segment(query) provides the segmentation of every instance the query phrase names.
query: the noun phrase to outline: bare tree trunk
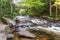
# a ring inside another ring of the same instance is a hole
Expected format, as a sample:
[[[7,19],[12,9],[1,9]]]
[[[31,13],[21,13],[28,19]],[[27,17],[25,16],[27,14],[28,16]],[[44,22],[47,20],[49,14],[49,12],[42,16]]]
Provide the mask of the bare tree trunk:
[[[13,11],[13,7],[11,3],[12,0],[10,1],[11,9],[11,15]]]
[[[0,12],[1,10],[0,16],[1,14],[0,18],[2,15],[2,0],[1,1],[1,7]]]
[[[52,16],[52,11],[51,0],[50,0],[49,5],[50,3],[50,11],[49,9],[50,13],[50,16]]]
[[[56,13],[55,17],[57,18],[58,9],[56,4]]]

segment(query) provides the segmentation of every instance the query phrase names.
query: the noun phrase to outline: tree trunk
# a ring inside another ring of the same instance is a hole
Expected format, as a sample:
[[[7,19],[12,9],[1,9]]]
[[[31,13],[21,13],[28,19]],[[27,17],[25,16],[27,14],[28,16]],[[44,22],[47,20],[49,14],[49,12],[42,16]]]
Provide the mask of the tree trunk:
[[[58,11],[57,4],[56,6],[56,15],[55,16],[57,20],[57,15]]]
[[[50,16],[52,16],[52,13],[51,15],[52,11],[51,0],[50,0],[49,5],[50,3]]]
[[[12,0],[10,1],[11,11],[11,15],[13,12],[13,7],[11,3]]]
[[[0,17],[2,17],[2,0],[1,1],[1,7],[0,12],[1,10]]]

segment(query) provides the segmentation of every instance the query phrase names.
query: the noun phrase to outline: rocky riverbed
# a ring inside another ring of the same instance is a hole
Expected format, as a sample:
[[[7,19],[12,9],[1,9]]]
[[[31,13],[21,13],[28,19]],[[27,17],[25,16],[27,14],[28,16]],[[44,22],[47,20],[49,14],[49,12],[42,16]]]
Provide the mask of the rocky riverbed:
[[[25,35],[25,38],[27,36],[27,37],[32,37],[33,36],[33,37],[35,36],[39,38],[39,37],[43,37],[44,38],[44,37],[47,37],[48,38],[48,40],[60,40],[60,23],[56,21],[52,20],[43,19],[43,18],[37,18],[35,17],[34,19],[33,17],[32,18],[27,16],[25,17],[25,16],[18,16],[18,17],[16,17],[15,19],[11,20],[10,19],[9,20],[7,18],[3,18],[2,22],[4,23],[7,22],[7,25],[9,25],[15,27],[16,28],[16,31],[20,31],[18,32],[20,36],[22,34],[23,36]],[[21,19],[23,17],[23,21]],[[30,36],[26,34],[30,34]],[[26,22],[24,20],[27,20]],[[15,22],[17,20],[17,22]],[[22,21],[21,23],[20,21]],[[23,24],[22,22],[24,22]],[[24,31],[23,33],[22,31]],[[27,31],[28,33],[26,33]],[[24,18],[26,18],[24,19]],[[14,22],[13,21],[14,20]],[[40,36],[38,37],[38,36]],[[27,19],[28,19],[28,20]],[[26,31],[26,32],[25,31]],[[21,32],[21,33],[20,33]],[[25,33],[24,32],[25,32]],[[39,40],[40,40],[40,39]]]

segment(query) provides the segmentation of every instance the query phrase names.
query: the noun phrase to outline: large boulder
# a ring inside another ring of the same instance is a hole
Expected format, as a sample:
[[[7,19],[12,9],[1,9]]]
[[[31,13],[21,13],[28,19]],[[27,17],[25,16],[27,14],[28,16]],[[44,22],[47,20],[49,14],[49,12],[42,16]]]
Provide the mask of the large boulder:
[[[31,23],[31,18],[28,16],[17,16],[15,19],[17,27],[18,26],[24,25],[29,26],[33,25],[32,21]]]
[[[26,30],[19,30],[21,31],[17,33],[19,34],[17,35],[22,36],[31,38],[35,38],[37,36],[35,35],[30,32]]]
[[[34,38],[36,37],[37,36],[28,31],[30,29],[27,27],[22,28],[24,27],[20,27],[16,30],[18,30],[18,35],[21,36],[33,38]]]
[[[9,25],[7,24],[15,25],[15,21],[9,18],[3,17],[2,17],[1,21],[5,24],[6,24]]]

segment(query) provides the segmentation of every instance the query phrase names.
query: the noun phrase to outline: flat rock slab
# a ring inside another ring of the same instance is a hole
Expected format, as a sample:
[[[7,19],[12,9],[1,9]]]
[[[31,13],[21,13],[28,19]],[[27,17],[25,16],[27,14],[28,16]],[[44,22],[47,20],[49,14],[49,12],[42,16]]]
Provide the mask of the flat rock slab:
[[[7,38],[14,38],[14,34],[7,34]]]
[[[28,31],[24,30],[21,30],[21,31],[17,33],[21,36],[23,36],[33,38],[37,37],[36,36]]]

